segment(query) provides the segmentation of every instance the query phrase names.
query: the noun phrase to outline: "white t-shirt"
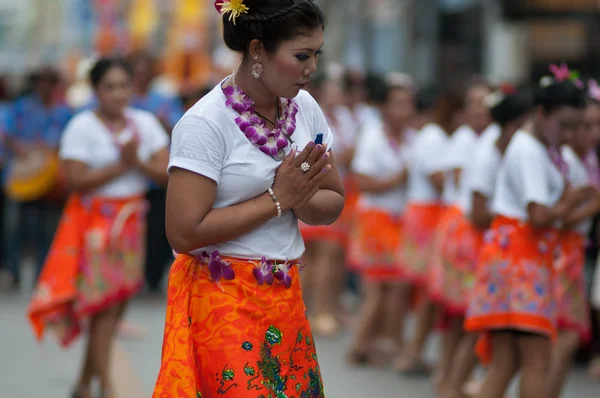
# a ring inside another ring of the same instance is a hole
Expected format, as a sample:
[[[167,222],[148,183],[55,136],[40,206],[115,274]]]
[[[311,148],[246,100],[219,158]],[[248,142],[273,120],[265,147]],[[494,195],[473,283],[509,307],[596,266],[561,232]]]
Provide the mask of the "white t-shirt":
[[[440,199],[439,195],[428,178],[433,174],[444,169],[445,150],[448,137],[442,128],[435,124],[431,123],[423,127],[420,132],[416,134],[409,147],[410,158],[409,159],[409,173],[407,193],[409,202],[424,203],[429,203],[436,202]]]
[[[444,203],[449,205],[456,204],[459,200],[459,188],[455,181],[454,170],[464,170],[472,156],[473,151],[478,138],[476,133],[469,125],[461,125],[451,136],[448,140],[444,153],[444,169],[445,175],[444,184],[443,199]]]
[[[498,175],[492,208],[495,214],[526,221],[528,217],[527,207],[532,202],[543,206],[550,207],[556,204],[562,195],[565,186],[563,177],[552,161],[548,153],[548,149],[537,139],[532,135],[523,131],[518,131],[512,138],[504,156]]]
[[[575,188],[590,185],[590,177],[586,168],[583,162],[571,147],[565,145],[561,149],[562,155],[569,168],[568,179],[571,186]],[[582,222],[574,228],[583,235],[587,237],[592,227],[593,220],[589,219]]]
[[[496,145],[496,141],[482,135],[476,143],[468,164],[464,170],[460,190],[460,199],[459,204],[461,209],[466,216],[470,217],[472,210],[472,203],[473,193],[477,192],[482,195],[487,199],[487,207],[490,208],[494,193],[498,171],[502,161],[502,155]]]
[[[326,116],[326,120],[335,139],[335,143],[332,149],[333,153],[344,151],[354,146],[358,130],[351,113],[346,107],[340,106],[334,110],[335,119],[333,119]],[[343,178],[347,172],[346,168],[339,164],[337,166],[339,174]]]
[[[394,148],[385,132],[382,124],[379,124],[364,132],[368,135],[368,139],[361,140],[361,145],[357,146],[354,158],[351,167],[353,172],[359,174],[378,180],[386,180],[399,174],[407,165],[407,149],[406,145]],[[401,214],[404,209],[406,200],[406,193],[404,187],[396,187],[395,189],[380,193],[362,193],[359,198],[359,204],[361,208],[371,208],[385,211],[396,215]]]
[[[236,111],[225,105],[226,98],[219,84],[184,115],[173,131],[169,168],[176,167],[188,170],[204,176],[215,181],[218,185],[213,208],[224,208],[247,201],[263,194],[273,185],[275,174],[281,162],[266,155],[248,140],[236,124],[234,119],[240,115]],[[223,255],[240,258],[259,259],[263,256],[275,260],[298,259],[304,253],[304,244],[298,226],[298,220],[291,210],[283,213],[280,218],[273,218],[253,231],[229,241],[205,248],[199,248],[193,253],[218,250]],[[330,148],[333,143],[333,138],[324,116],[315,100],[306,91],[301,91],[295,100],[299,108],[296,120],[296,129],[291,138],[300,151],[319,133],[323,133],[323,144]]]
[[[93,111],[84,111],[73,118],[67,126],[62,136],[60,144],[60,158],[66,160],[76,160],[86,164],[93,169],[100,169],[120,161],[120,149],[116,141],[122,144],[132,139],[135,133],[128,127],[115,136],[98,117]],[[127,117],[132,120],[138,135],[140,142],[138,150],[138,157],[143,161],[148,161],[155,153],[169,146],[169,138],[159,121],[153,114],[142,110],[127,108],[126,113]],[[121,198],[143,194],[148,190],[148,179],[144,174],[136,170],[132,170],[96,189],[91,195],[113,198]]]

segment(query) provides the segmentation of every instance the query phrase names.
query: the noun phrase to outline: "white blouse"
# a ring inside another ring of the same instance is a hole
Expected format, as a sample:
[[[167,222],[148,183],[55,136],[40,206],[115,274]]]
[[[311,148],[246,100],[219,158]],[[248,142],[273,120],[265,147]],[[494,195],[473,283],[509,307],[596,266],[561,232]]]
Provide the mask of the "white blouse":
[[[565,187],[564,179],[560,172],[550,158],[547,147],[531,134],[523,131],[518,131],[513,137],[507,149],[500,168],[497,180],[492,208],[495,214],[526,221],[528,220],[528,205],[534,203],[548,207],[554,206],[559,200]]]
[[[407,166],[407,145],[396,147],[391,143],[384,130],[383,124],[379,124],[366,131],[365,135],[356,149],[355,156],[352,163],[352,171],[357,174],[361,174],[376,180],[386,180],[400,174]],[[364,209],[375,209],[398,215],[403,212],[406,200],[406,189],[400,186],[385,192],[377,193],[362,193],[359,198],[359,206]]]
[[[61,159],[81,161],[93,169],[98,169],[106,167],[119,161],[120,157],[120,150],[118,142],[124,143],[130,140],[137,133],[139,141],[138,156],[142,161],[148,161],[155,153],[169,146],[169,137],[156,117],[151,113],[129,107],[126,111],[126,116],[131,119],[136,132],[127,126],[122,132],[115,134],[109,130],[93,111],[84,111],[73,118],[67,126],[61,138],[59,155]],[[144,194],[148,188],[149,182],[147,177],[142,173],[136,170],[132,170],[118,177],[96,189],[91,195],[113,198],[122,198]]]
[[[281,162],[267,156],[248,140],[236,124],[234,119],[239,115],[236,111],[225,105],[226,98],[219,84],[184,115],[173,131],[169,170],[174,167],[185,169],[209,178],[217,183],[217,191],[213,208],[224,208],[244,202],[263,194],[273,185],[275,174]],[[208,247],[199,248],[192,253],[219,250],[221,255],[250,259],[259,259],[263,256],[273,260],[299,259],[304,251],[304,244],[298,226],[298,219],[291,210],[283,213],[280,218],[273,218],[253,231],[229,241]],[[317,103],[306,91],[301,91],[295,99],[299,109],[296,120],[296,128],[291,138],[300,151],[319,133],[323,133],[323,144],[330,148],[333,143],[333,136]]]
[[[571,186],[575,188],[590,185],[590,177],[584,163],[571,147],[565,145],[561,149],[562,155],[569,168],[568,180]],[[580,234],[587,237],[591,230],[593,221],[594,220],[590,219],[582,222],[575,228]]]

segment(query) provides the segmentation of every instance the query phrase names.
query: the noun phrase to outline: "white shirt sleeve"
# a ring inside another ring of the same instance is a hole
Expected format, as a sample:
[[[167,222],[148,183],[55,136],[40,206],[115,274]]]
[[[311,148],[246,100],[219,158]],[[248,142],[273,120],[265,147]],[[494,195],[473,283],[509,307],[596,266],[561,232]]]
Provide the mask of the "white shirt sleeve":
[[[313,132],[312,132],[313,141],[318,133],[323,133],[323,144],[329,149],[331,149],[334,143],[334,138],[330,128],[322,111],[318,104],[310,94],[306,93],[310,97],[311,107],[311,111],[313,115]],[[304,148],[299,148],[300,151]]]
[[[491,158],[488,151],[481,151],[476,153],[473,161],[473,165],[469,169],[470,176],[469,179],[470,187],[473,192],[477,192],[481,194],[489,200],[492,198],[494,193],[497,169],[495,160]]]
[[[448,144],[448,140],[443,134],[431,134],[427,143],[427,151],[425,159],[423,161],[423,167],[426,173],[429,175],[439,172],[447,171],[447,166],[445,152]]]
[[[158,119],[152,114],[149,113],[144,115],[140,128],[144,128],[143,135],[145,141],[140,149],[139,155],[142,160],[145,161],[149,160],[152,156],[169,145],[169,137]]]
[[[64,160],[74,160],[89,164],[93,156],[93,149],[89,141],[89,134],[93,134],[93,128],[85,122],[86,115],[82,114],[70,121],[63,132],[60,142],[59,157]]]
[[[379,169],[377,159],[377,149],[372,140],[362,140],[361,145],[357,146],[351,165],[351,170],[358,174],[373,177],[378,176]]]
[[[521,179],[521,185],[523,188],[523,203],[526,208],[529,204],[534,203],[547,207],[553,205],[551,189],[550,173],[547,169],[550,165],[546,154],[538,148],[528,147],[526,146],[521,148],[515,163],[511,164],[511,178],[516,178]]]
[[[201,116],[191,114],[186,116],[175,126],[172,136],[172,140],[169,169],[176,167],[191,171],[204,176],[213,180],[219,185],[221,172],[230,150],[221,130],[207,119]]]

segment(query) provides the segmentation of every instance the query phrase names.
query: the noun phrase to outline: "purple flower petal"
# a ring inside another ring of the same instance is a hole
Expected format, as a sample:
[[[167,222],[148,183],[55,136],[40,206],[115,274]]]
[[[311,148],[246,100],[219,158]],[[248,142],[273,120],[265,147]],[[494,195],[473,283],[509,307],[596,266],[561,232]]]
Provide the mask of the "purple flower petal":
[[[221,278],[222,274],[222,270],[221,263],[217,261],[211,260],[208,266],[211,278],[214,282],[219,282]]]
[[[265,281],[265,277],[261,269],[259,268],[254,268],[253,271],[254,277],[256,278],[258,285],[263,285]]]
[[[223,262],[221,266],[222,278],[226,280],[231,280],[235,279],[235,272],[233,268],[229,263]]]
[[[198,257],[199,260],[204,263],[207,264],[210,262],[210,257],[207,251],[202,251]]]
[[[244,133],[249,140],[253,143],[257,145],[263,145],[268,142],[267,136],[269,133],[268,127],[261,125],[255,125],[247,128]]]

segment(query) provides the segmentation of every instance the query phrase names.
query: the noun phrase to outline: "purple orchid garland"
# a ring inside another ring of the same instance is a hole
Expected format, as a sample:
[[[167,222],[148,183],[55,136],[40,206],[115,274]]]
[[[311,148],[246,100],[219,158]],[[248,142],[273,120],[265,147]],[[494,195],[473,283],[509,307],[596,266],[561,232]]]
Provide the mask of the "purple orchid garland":
[[[295,102],[290,99],[282,99],[281,102],[283,110],[283,118],[277,121],[275,128],[271,130],[266,126],[266,122],[256,115],[254,108],[254,103],[244,92],[239,86],[230,86],[223,89],[226,99],[226,105],[230,107],[240,115],[235,120],[236,124],[252,144],[256,146],[264,153],[274,158],[281,159],[285,148],[292,143],[291,137],[296,128],[296,119],[298,108]]]

